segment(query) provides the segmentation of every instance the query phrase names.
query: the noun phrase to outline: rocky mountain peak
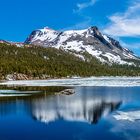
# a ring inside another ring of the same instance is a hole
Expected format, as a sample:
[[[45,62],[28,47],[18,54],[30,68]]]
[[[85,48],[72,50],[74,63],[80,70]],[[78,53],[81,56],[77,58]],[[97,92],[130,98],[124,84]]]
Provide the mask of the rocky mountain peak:
[[[74,52],[74,54],[85,60],[83,53],[85,53],[85,52],[92,56],[96,58],[103,63],[109,63],[126,64],[131,65],[134,63],[128,62],[127,63],[126,59],[139,59],[133,53],[133,52],[127,49],[123,48],[119,42],[119,41],[116,40],[107,35],[102,34],[100,30],[96,26],[92,26],[87,29],[81,30],[70,30],[62,32],[56,31],[47,27],[45,27],[45,28],[33,31],[30,36],[29,36],[25,42],[27,44],[32,44],[41,46],[46,47],[53,47],[59,49],[61,48],[62,49],[65,51]]]

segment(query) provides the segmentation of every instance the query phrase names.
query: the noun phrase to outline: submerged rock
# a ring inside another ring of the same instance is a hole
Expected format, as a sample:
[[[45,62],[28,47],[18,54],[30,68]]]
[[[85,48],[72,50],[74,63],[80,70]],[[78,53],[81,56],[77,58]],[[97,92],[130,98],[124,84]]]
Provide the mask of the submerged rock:
[[[75,90],[73,89],[66,89],[58,93],[55,94],[58,95],[62,95],[60,94],[67,95],[71,95],[75,93]]]

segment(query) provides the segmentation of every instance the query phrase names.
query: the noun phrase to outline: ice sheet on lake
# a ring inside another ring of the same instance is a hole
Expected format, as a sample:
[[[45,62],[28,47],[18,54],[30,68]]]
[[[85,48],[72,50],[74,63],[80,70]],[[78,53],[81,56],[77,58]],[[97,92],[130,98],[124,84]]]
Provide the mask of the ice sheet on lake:
[[[11,90],[0,90],[0,97],[6,97],[19,96],[29,96],[34,93],[38,93],[40,91],[25,91]]]
[[[0,97],[19,97],[26,96],[30,96],[30,94],[0,94]]]
[[[6,93],[10,94],[14,94],[12,93],[18,94],[16,93],[21,94],[27,94],[28,93],[29,94],[34,93],[38,93],[40,91],[25,91],[11,90],[0,90],[0,94],[8,94]]]
[[[61,79],[45,80],[35,80],[19,81],[9,81],[1,82],[0,85],[9,85],[26,86],[106,86],[123,87],[127,87],[140,86],[140,77],[97,77],[93,77],[89,78],[77,78],[65,79]]]
[[[125,120],[133,122],[139,120],[140,120],[140,110],[138,111],[130,111],[128,112],[118,111],[116,115],[112,116],[117,120]]]

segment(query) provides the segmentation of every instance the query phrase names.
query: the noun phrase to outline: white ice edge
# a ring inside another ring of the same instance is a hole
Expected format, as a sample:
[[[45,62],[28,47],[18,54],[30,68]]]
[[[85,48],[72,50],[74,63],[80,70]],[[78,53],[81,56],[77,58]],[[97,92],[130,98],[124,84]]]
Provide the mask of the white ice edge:
[[[115,119],[119,121],[119,120],[123,120],[127,121],[134,122],[138,120],[140,120],[140,110],[136,111],[130,111],[128,112],[118,111],[116,115],[113,116]]]
[[[9,81],[1,82],[0,85],[15,86],[72,86],[94,86],[98,87],[102,86],[109,87],[131,87],[140,86],[140,77],[91,77],[89,78],[78,78],[64,79],[60,79],[44,80],[27,80],[13,81]]]
[[[40,91],[24,91],[12,90],[0,90],[0,94],[4,93],[2,94],[9,93],[9,94],[16,93],[22,93],[20,94],[24,93],[22,94],[29,93],[38,93]]]
[[[32,94],[0,94],[0,97],[17,97],[26,96],[30,96]]]
[[[39,91],[25,91],[11,90],[0,90],[0,97],[13,97],[17,96],[15,97],[24,96],[29,96],[35,93],[39,93]]]

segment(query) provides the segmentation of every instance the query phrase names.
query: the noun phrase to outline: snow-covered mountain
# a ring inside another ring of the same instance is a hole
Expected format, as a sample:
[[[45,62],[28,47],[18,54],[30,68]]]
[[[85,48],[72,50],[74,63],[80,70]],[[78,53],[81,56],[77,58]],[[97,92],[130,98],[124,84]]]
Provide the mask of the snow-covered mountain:
[[[9,45],[16,45],[18,47],[23,47],[24,45],[24,43],[20,42],[13,42],[0,39],[0,43],[3,43]]]
[[[134,55],[134,53],[128,49],[122,47],[119,42],[112,38],[106,35],[102,34],[96,26],[94,26],[87,29],[81,30],[71,30],[62,32],[56,31],[47,27],[46,27],[43,29],[39,29],[32,32],[30,36],[26,39],[25,43],[28,44],[32,44],[41,46],[46,47],[54,47],[58,49],[60,49],[73,53],[84,60],[85,58],[84,53],[87,53],[95,57],[102,62],[109,63],[126,64],[131,65],[134,63],[132,62],[128,62],[127,59],[129,60],[132,59],[138,59],[138,57]]]

